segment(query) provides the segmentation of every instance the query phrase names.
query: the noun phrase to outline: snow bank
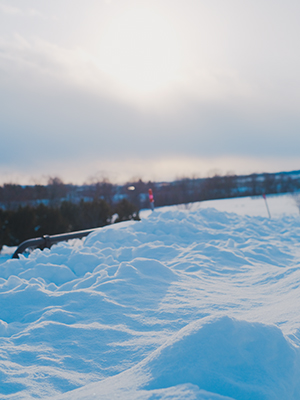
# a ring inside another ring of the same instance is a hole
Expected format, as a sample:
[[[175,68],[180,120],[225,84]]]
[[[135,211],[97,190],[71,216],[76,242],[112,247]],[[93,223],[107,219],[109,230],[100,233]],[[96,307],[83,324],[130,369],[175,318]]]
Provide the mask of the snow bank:
[[[284,398],[293,399],[300,399],[300,350],[289,343],[278,328],[257,323],[250,323],[225,317],[214,320],[206,319],[189,324],[143,361],[130,370],[115,377],[105,380],[99,384],[94,384],[81,390],[73,392],[74,399],[80,400],[96,397],[105,399],[114,398],[121,398],[125,399],[140,398],[237,399],[258,399],[280,400]],[[67,395],[60,398],[68,398]]]
[[[251,398],[256,399],[267,399],[300,398],[300,352],[288,342],[278,328],[255,323],[234,320],[227,317],[224,317],[215,321],[205,324],[198,330],[193,326],[185,330],[184,337],[160,350],[158,355],[148,363],[152,377],[146,388],[150,389],[165,388],[179,384],[191,383],[206,390],[239,399]]]
[[[143,221],[122,223],[100,229],[84,239],[57,245],[43,251],[36,250],[27,258],[9,260],[0,265],[0,372],[1,376],[0,391],[1,398],[16,399],[51,398],[62,399],[149,399],[284,399],[300,399],[299,368],[300,320],[298,311],[300,276],[299,266],[300,250],[300,219],[291,215],[273,220],[225,213],[210,209],[200,209],[195,211],[179,210],[156,211]]]

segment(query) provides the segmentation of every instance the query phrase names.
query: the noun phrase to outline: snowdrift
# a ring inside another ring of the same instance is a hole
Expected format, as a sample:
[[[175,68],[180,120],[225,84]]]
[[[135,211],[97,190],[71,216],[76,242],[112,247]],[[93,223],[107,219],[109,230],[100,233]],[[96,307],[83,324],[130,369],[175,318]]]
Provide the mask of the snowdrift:
[[[0,265],[0,329],[1,341],[0,364],[0,394],[3,399],[53,398],[58,399],[247,399],[300,399],[300,320],[298,310],[300,291],[299,287],[300,223],[298,217],[287,216],[271,220],[260,217],[241,216],[209,209],[194,211],[174,210],[155,212],[140,222],[128,222],[99,229],[85,239],[57,245],[43,251],[36,250],[27,258],[9,260]]]
[[[295,399],[300,397],[300,351],[285,339],[281,331],[274,326],[268,326],[258,323],[250,323],[224,317],[213,320],[207,318],[190,324],[175,335],[143,361],[128,371],[95,385],[73,392],[73,396],[77,399],[98,398],[108,399],[113,398],[127,399],[136,398],[146,399],[150,398],[241,399]],[[132,386],[139,390],[132,391]]]

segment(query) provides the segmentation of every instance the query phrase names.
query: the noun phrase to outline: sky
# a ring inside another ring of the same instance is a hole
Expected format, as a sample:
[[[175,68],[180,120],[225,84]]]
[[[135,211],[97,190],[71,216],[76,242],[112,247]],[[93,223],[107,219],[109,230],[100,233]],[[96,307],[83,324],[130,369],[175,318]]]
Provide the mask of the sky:
[[[289,171],[300,168],[300,112],[300,50],[298,42],[300,35],[300,3],[295,0],[64,0],[0,0],[0,183],[9,182],[28,184],[42,183],[50,177],[58,176],[66,183],[81,183],[107,178],[114,182],[123,182],[136,178],[159,181],[187,177],[203,177],[215,174]]]

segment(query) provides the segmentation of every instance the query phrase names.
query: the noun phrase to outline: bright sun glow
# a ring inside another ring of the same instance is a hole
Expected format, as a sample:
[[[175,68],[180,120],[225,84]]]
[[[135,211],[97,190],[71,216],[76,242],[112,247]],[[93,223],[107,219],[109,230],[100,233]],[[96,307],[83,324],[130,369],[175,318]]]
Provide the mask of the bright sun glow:
[[[117,88],[128,95],[142,97],[160,92],[171,87],[173,83],[177,80],[180,72],[182,56],[178,38],[176,31],[170,22],[161,15],[148,9],[140,8],[135,8],[124,13],[109,24],[102,39],[100,47],[101,61],[100,67],[105,74],[111,79]]]

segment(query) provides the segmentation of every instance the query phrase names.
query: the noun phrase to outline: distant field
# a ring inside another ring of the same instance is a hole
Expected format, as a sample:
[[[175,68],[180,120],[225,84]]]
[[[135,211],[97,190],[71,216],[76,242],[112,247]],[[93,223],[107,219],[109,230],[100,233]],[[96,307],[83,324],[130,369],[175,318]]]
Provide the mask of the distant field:
[[[255,197],[244,197],[215,200],[211,200],[199,202],[178,205],[176,206],[167,206],[159,208],[161,210],[179,209],[196,210],[200,208],[214,208],[220,211],[238,213],[236,214],[242,215],[268,217],[268,214],[265,202],[262,196],[257,196]],[[297,194],[280,194],[278,195],[273,195],[267,196],[267,203],[272,217],[279,217],[283,215],[299,215],[299,209],[297,206]],[[149,210],[142,210],[140,213],[141,218],[145,217],[152,212]]]

